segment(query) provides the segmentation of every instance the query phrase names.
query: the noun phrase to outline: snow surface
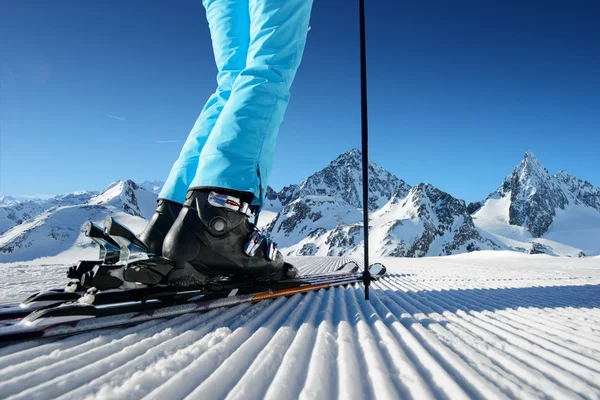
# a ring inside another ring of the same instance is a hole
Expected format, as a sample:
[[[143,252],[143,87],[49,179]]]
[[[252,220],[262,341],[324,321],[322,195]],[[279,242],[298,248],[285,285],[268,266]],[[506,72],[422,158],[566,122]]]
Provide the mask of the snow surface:
[[[561,258],[504,251],[484,251],[447,257],[379,259],[388,266],[389,276],[373,284],[370,301],[365,301],[361,285],[326,290],[175,318],[150,322],[127,328],[84,334],[57,341],[36,341],[0,348],[0,398],[21,399],[184,399],[274,399],[453,398],[600,398],[600,257]],[[6,301],[12,294],[45,287],[50,273],[65,272],[65,268],[45,264],[40,260],[19,273],[16,264],[0,264],[0,275],[11,271],[11,286],[0,289],[0,297]],[[305,274],[330,270],[345,260],[338,257],[300,257],[292,259]]]

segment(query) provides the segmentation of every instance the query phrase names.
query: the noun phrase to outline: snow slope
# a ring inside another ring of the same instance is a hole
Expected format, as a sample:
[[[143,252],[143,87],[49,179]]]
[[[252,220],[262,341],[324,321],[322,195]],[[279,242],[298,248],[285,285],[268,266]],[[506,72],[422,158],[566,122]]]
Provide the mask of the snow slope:
[[[572,205],[566,210],[558,210],[548,233],[542,238],[566,245],[574,249],[578,249],[587,255],[600,255],[600,213],[588,207],[577,205]]]
[[[318,292],[147,323],[123,329],[85,334],[57,341],[37,341],[0,348],[0,398],[17,399],[166,399],[299,399],[491,398],[600,398],[600,258],[570,259],[510,252],[484,251],[455,256],[414,259],[383,259],[391,274],[373,285],[370,302],[365,301],[361,285]],[[340,258],[297,257],[293,261],[305,272],[315,273],[330,270],[344,261]],[[16,286],[35,287],[28,273],[11,281]],[[0,263],[0,272],[17,267]],[[48,266],[38,265],[29,268],[42,271]]]

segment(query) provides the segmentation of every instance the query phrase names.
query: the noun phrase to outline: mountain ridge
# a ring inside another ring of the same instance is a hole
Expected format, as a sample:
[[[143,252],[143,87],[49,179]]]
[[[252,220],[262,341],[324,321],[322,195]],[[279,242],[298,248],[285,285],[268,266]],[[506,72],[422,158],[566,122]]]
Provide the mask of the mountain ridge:
[[[483,249],[496,249],[501,247],[491,240],[480,236],[466,208],[465,202],[424,183],[413,187],[370,161],[369,166],[369,183],[370,235],[375,238],[371,247],[377,256],[394,256],[417,257],[429,255],[439,256]],[[268,199],[280,199],[281,208],[267,227],[267,231],[281,246],[285,255],[354,256],[362,254],[363,247],[362,234],[362,163],[360,150],[353,149],[342,154],[320,171],[312,175],[298,186],[284,188],[285,192],[280,195],[270,189]],[[393,220],[388,220],[385,212],[379,211],[394,208],[399,203],[403,203],[403,208]],[[411,196],[419,198],[414,206],[406,206],[407,200]],[[428,207],[423,205],[422,196],[435,203]]]
[[[468,204],[426,183],[411,186],[373,162],[369,162],[370,196],[369,206],[371,247],[374,255],[412,257],[447,255],[486,249],[509,249],[526,252],[576,256],[600,254],[600,250],[593,239],[600,236],[600,188],[563,171],[551,175],[532,151],[527,151],[521,162],[486,199]],[[278,192],[268,186],[263,210],[258,222],[278,243],[285,255],[315,255],[358,256],[362,254],[362,162],[360,150],[352,149],[341,154],[325,167],[298,184],[287,185]],[[36,244],[22,235],[47,223],[44,234],[57,240],[62,235],[79,247],[86,241],[72,230],[60,230],[60,220],[68,215],[77,224],[91,218],[109,215],[119,216],[141,230],[156,206],[156,198],[162,186],[162,181],[146,181],[138,184],[130,180],[114,182],[102,191],[80,191],[38,201],[21,201],[5,196],[0,207],[0,261],[16,258],[5,256],[21,250]],[[584,229],[592,235],[574,237],[573,230]]]

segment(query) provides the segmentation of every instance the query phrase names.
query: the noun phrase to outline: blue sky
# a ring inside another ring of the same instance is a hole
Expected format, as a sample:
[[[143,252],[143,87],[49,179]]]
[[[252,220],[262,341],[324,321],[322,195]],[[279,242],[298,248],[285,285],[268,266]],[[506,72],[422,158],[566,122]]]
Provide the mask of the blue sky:
[[[486,197],[519,162],[530,148],[552,174],[562,169],[600,186],[600,42],[600,4],[594,1],[388,1],[367,1],[367,30],[371,159],[409,183],[428,182],[468,202]],[[0,3],[0,195],[55,194],[84,189],[100,189],[116,179],[164,180],[202,106],[215,87],[216,74],[204,12],[200,0],[161,1],[107,0],[100,2],[23,0]],[[288,183],[298,183],[344,151],[360,146],[358,22],[357,0],[315,0],[305,55],[292,90],[292,97],[278,140],[271,185],[277,189]]]

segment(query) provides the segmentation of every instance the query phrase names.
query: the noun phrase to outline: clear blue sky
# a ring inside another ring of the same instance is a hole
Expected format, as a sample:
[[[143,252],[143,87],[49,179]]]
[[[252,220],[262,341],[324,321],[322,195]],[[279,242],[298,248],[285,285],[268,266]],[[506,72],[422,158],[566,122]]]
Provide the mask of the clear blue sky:
[[[564,170],[600,186],[600,3],[596,1],[419,1],[367,1],[367,18],[371,159],[409,183],[427,182],[468,201],[481,199],[494,189],[531,148],[551,173]],[[20,195],[55,194],[84,189],[100,189],[116,179],[164,180],[201,108],[214,87],[216,75],[206,20],[200,0],[156,1],[126,0],[83,1],[77,0],[5,0],[0,2],[0,194]],[[298,183],[344,151],[360,145],[358,30],[358,0],[315,0],[306,52],[292,90],[292,99],[280,133],[271,185],[277,189],[288,183]]]

